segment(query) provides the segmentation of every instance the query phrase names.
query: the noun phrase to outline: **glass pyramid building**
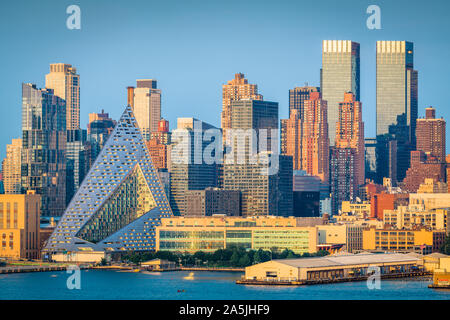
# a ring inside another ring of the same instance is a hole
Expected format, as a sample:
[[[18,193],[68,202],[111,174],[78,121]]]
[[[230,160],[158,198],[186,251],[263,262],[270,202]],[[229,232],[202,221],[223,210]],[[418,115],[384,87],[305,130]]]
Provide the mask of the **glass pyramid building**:
[[[155,226],[159,225],[161,217],[169,217],[173,215],[163,188],[153,164],[137,123],[130,106],[127,106],[119,121],[66,210],[43,250],[44,253],[57,253],[89,250],[104,251],[155,250]]]

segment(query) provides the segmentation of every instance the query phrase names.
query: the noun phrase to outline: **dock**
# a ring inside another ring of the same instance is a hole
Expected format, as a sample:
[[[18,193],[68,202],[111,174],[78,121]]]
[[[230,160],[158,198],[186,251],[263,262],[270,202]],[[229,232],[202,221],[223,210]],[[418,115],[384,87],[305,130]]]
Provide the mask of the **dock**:
[[[68,265],[64,264],[65,265],[32,265],[14,266],[0,267],[0,274],[25,273],[32,272],[44,272],[59,271],[63,271],[67,270]],[[91,266],[82,265],[84,266],[79,266],[80,269],[89,269],[90,267]]]
[[[235,284],[250,285],[261,285],[292,286],[314,285],[321,284],[327,284],[347,282],[366,281],[370,276],[354,276],[356,277],[332,278],[326,279],[304,280],[291,280],[293,281],[285,280],[265,280],[245,279],[237,280]],[[380,279],[391,279],[406,278],[425,277],[429,277],[433,274],[431,272],[421,271],[416,272],[398,273],[388,274],[384,274],[380,275]]]

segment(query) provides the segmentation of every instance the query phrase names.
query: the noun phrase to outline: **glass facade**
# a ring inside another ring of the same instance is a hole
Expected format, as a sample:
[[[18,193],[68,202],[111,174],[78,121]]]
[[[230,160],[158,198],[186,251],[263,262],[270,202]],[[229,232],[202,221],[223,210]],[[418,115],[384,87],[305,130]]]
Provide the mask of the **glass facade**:
[[[386,140],[386,134],[391,139],[397,141],[397,160],[396,177],[389,177],[396,181],[400,181],[404,179],[410,160],[410,151],[415,149],[415,134],[416,122],[418,111],[418,75],[417,71],[413,69],[414,48],[413,43],[405,41],[377,41],[377,89],[376,122],[377,140],[381,139]],[[383,153],[388,152],[385,149]]]
[[[344,101],[344,93],[349,92],[355,93],[355,100],[360,102],[360,47],[359,43],[346,40],[323,40],[321,80],[321,85],[322,99],[327,101],[328,108],[327,112],[328,117],[330,146],[334,146],[335,142],[336,124],[338,121],[338,112],[339,102]]]

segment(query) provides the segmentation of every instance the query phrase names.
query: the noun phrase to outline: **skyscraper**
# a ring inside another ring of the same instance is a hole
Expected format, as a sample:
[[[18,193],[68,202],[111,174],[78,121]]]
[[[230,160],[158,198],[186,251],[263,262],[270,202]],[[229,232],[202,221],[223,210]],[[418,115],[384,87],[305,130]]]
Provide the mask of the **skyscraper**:
[[[298,109],[291,109],[289,119],[281,119],[280,123],[281,125],[281,155],[288,155],[292,156],[293,160],[293,170],[301,170],[302,166],[302,120],[300,116],[301,111]]]
[[[322,50],[321,89],[322,99],[327,101],[328,109],[328,121],[330,146],[335,146],[335,127],[338,120],[338,110],[339,102],[343,101],[345,92],[353,92],[355,95],[355,100],[360,102],[360,47],[359,43],[346,40],[324,40]]]
[[[334,214],[337,213],[342,202],[354,200],[358,194],[358,187],[364,183],[365,166],[364,155],[364,124],[362,121],[362,109],[361,102],[355,100],[355,95],[350,92],[345,94],[343,102],[339,102],[339,117],[336,126],[336,134],[335,147],[332,148],[331,156],[330,177],[330,183],[332,198],[332,209]]]
[[[416,122],[418,110],[418,74],[414,67],[414,47],[412,42],[402,41],[377,41],[376,75],[377,79],[376,104],[376,119],[377,125],[376,130],[377,138],[388,135],[397,141],[397,174],[396,181],[402,181],[409,166],[411,150],[414,150],[416,142],[415,136]]]
[[[186,214],[186,206],[185,195],[187,190],[202,190],[209,187],[217,187],[217,170],[216,163],[209,164],[204,161],[203,156],[204,149],[211,143],[203,139],[204,132],[209,129],[218,129],[207,123],[194,118],[178,118],[177,123],[177,129],[173,130],[172,135],[173,138],[171,147],[170,164],[170,204],[174,215],[182,215]]]
[[[127,106],[118,123],[74,197],[66,209],[62,218],[49,239],[43,251],[48,254],[60,252],[86,250],[105,251],[136,251],[155,250],[155,226],[159,224],[162,217],[170,217],[172,213],[161,183],[155,170],[130,106]]]
[[[66,191],[66,161],[65,157],[66,139],[66,104],[64,100],[53,94],[53,89],[38,89],[35,84],[22,84],[22,165],[22,186],[24,190],[34,190],[41,195],[41,215],[46,216],[60,216],[64,212]]]
[[[335,144],[336,148],[350,148],[355,149],[356,160],[354,173],[356,178],[356,183],[361,186],[364,182],[365,165],[364,156],[364,124],[362,120],[362,103],[356,100],[355,95],[350,92],[345,94],[343,102],[339,102],[339,114],[338,121],[336,125],[336,139]]]
[[[114,129],[116,125],[116,121],[110,118],[108,113],[105,113],[104,113],[103,109],[101,113],[89,113],[89,122],[87,126],[87,140],[85,144],[85,148],[86,158],[85,164],[86,164],[85,170],[86,174],[92,165],[106,142],[109,136]]]
[[[247,156],[249,152],[253,146],[258,152],[263,151],[272,151],[272,142],[277,143],[277,153],[278,151],[278,137],[272,137],[272,130],[278,131],[278,104],[279,103],[259,100],[245,100],[236,100],[231,102],[230,128],[229,135],[226,139],[230,139],[228,142],[231,147],[238,153],[238,148],[244,147]],[[251,136],[243,134],[243,130],[250,132],[246,130],[255,130],[256,136]],[[262,139],[266,139],[266,150],[260,150],[261,145],[260,143]],[[253,137],[258,140],[254,142]]]
[[[3,177],[4,189],[5,194],[18,194],[22,193],[21,178],[21,163],[22,143],[22,139],[12,139],[12,143],[7,145],[6,156],[3,162],[2,167],[2,173]]]
[[[67,130],[75,130],[80,128],[80,76],[76,73],[76,69],[69,64],[59,63],[50,64],[50,73],[46,75],[45,80],[46,78],[45,84],[46,88],[53,89],[55,95],[66,101],[66,124]]]
[[[86,163],[88,154],[86,151],[87,133],[85,129],[79,129],[75,130],[67,130],[66,154],[66,203],[67,205],[79,187],[83,179],[89,168],[88,168]]]
[[[258,93],[258,89],[256,84],[249,84],[243,73],[235,73],[235,79],[229,81],[222,86],[222,104],[221,123],[221,127],[223,131],[223,137],[226,138],[227,136],[227,131],[231,126],[231,105],[232,101],[236,101],[244,99],[263,100],[263,96]],[[226,139],[223,139],[224,144]]]
[[[437,119],[435,113],[435,109],[431,107],[426,108],[426,113],[425,118],[421,118],[417,119],[416,134],[417,140],[417,144],[416,149],[422,151],[431,155],[437,158],[441,162],[446,162],[445,158],[446,156],[446,122],[443,118]]]
[[[309,100],[305,100],[305,107],[302,131],[303,131],[302,146],[302,170],[306,171],[307,174],[318,176],[323,182],[328,182],[329,176],[329,147],[327,111],[327,102],[323,100],[319,92],[311,92]]]
[[[137,88],[127,87],[128,97],[128,103],[132,108],[137,121],[145,140],[150,140],[152,132],[158,132],[158,125],[161,118],[161,90],[157,88],[157,81],[152,79],[137,79]]]
[[[302,87],[295,87],[294,89],[290,89],[289,92],[289,113],[291,114],[292,110],[299,110],[300,114],[300,118],[303,118],[304,106],[304,102],[305,100],[309,100],[311,91],[312,92],[320,92],[320,88],[316,87],[309,86],[306,86]]]

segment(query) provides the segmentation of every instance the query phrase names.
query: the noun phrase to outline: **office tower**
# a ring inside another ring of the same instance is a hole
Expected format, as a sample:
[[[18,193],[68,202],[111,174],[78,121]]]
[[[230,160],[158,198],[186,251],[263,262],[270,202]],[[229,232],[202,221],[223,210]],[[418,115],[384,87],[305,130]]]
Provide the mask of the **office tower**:
[[[216,215],[236,216],[240,216],[240,192],[237,190],[228,190],[216,188],[207,188],[204,190],[190,190],[186,192],[186,200],[187,212],[186,216],[195,216],[204,217]]]
[[[384,178],[390,178],[394,187],[397,183],[397,149],[398,141],[392,137],[388,135],[377,136],[376,149],[376,178],[375,182],[379,184],[382,183]]]
[[[224,189],[231,190],[239,190],[241,193],[241,216],[267,215],[279,215],[288,216],[292,215],[293,198],[292,191],[292,157],[273,154],[270,152],[261,152],[256,162],[243,164],[224,162]],[[275,161],[272,157],[278,157],[279,165],[279,171],[273,174],[267,174],[268,163],[270,158]],[[262,171],[266,171],[265,175]]]
[[[376,147],[377,143],[376,138],[365,138],[365,179],[367,179],[371,181],[376,181]]]
[[[361,102],[355,100],[355,95],[352,93],[346,93],[344,96],[344,101],[339,103],[338,117],[338,121],[336,125],[335,146],[340,149],[347,148],[355,149],[355,160],[356,160],[354,168],[355,182],[358,186],[364,183],[365,164],[364,157],[364,124],[362,120],[362,106]]]
[[[229,145],[235,153],[239,152],[239,148],[244,148],[245,155],[249,155],[253,147],[257,152],[264,151],[272,151],[272,139],[277,145],[276,150],[278,154],[278,137],[273,137],[271,131],[274,130],[278,131],[278,103],[259,100],[237,100],[231,102],[231,120]],[[249,130],[255,130],[257,141],[254,141]],[[266,141],[266,150],[261,150],[261,142]],[[266,135],[264,132],[266,129]],[[245,134],[243,131],[247,131]]]
[[[305,100],[305,109],[302,130],[303,135],[302,140],[302,169],[308,174],[320,177],[323,182],[328,182],[329,176],[329,143],[328,132],[329,132],[327,116],[327,102],[323,100],[320,93],[316,92],[311,92],[309,100]]]
[[[244,99],[259,100],[263,100],[263,96],[258,93],[258,89],[256,84],[249,84],[243,73],[235,73],[235,79],[229,81],[222,86],[222,104],[221,123],[221,127],[223,131],[223,140],[224,144],[227,136],[227,131],[231,126],[231,105],[232,101],[236,101]]]
[[[130,87],[127,88],[128,97],[127,102],[131,106],[137,121],[145,140],[149,140],[152,132],[157,132],[160,119],[161,119],[161,90],[157,88],[157,81],[152,79],[138,79],[136,88]]]
[[[22,139],[12,139],[12,143],[7,145],[6,156],[2,164],[2,172],[4,188],[4,194],[18,194],[22,193],[21,178],[21,161],[22,143]]]
[[[121,252],[155,250],[155,226],[159,224],[162,217],[170,217],[172,213],[162,186],[147,150],[145,143],[130,106],[127,106],[118,123],[66,210],[59,223],[49,239],[43,253],[49,255],[68,251],[73,252],[84,250],[105,251],[117,251]]]
[[[361,102],[355,100],[355,95],[351,92],[345,93],[343,102],[339,102],[338,121],[336,125],[335,146],[331,149],[330,178],[330,184],[332,199],[332,210],[333,214],[337,214],[343,201],[355,201],[358,194],[359,186],[364,183],[365,166],[364,153],[364,124],[362,120],[362,106]]]
[[[360,47],[359,43],[346,40],[324,40],[322,50],[321,91],[323,100],[327,101],[328,109],[328,122],[330,146],[335,146],[335,127],[338,120],[338,112],[339,102],[343,101],[345,92],[353,92],[355,95],[355,100],[360,102]]]
[[[290,115],[289,119],[281,119],[281,155],[288,155],[292,156],[293,160],[293,170],[300,170],[302,167],[302,120],[300,116],[300,109],[293,109],[290,111]]]
[[[64,212],[66,191],[66,162],[65,158],[66,138],[66,105],[64,100],[53,94],[53,89],[39,89],[33,84],[22,84],[22,93],[22,186],[24,190],[34,190],[41,195],[41,215],[46,216],[59,216]]]
[[[204,150],[211,142],[203,139],[203,135],[206,130],[213,129],[218,129],[208,123],[192,118],[178,118],[177,123],[177,129],[173,130],[170,160],[170,204],[174,215],[187,215],[185,195],[188,190],[202,190],[209,187],[217,187],[217,172],[216,163],[209,164],[204,161],[203,156]]]
[[[437,119],[435,115],[435,109],[431,107],[426,108],[426,114],[424,118],[417,119],[416,131],[417,143],[416,149],[422,151],[435,157],[441,162],[445,162],[446,142],[446,122],[443,118]]]
[[[0,250],[0,256],[15,259],[38,259],[40,255],[40,196],[33,191],[27,191],[27,194],[10,194],[0,195],[0,235],[2,235]]]
[[[87,135],[87,131],[83,129],[78,129],[76,130],[67,130],[66,153],[66,205],[68,204],[79,187],[84,178],[84,177],[88,170],[86,163],[87,159],[86,147]]]
[[[403,189],[411,193],[416,193],[419,188],[421,184],[425,182],[425,179],[432,179],[436,182],[446,182],[446,164],[442,162],[436,157],[419,150],[420,151],[411,151],[411,164],[409,169],[407,170],[405,178],[403,181]]]
[[[292,110],[299,110],[300,114],[300,118],[303,118],[304,108],[304,101],[310,99],[310,93],[313,92],[320,92],[320,88],[318,87],[306,86],[302,87],[295,87],[294,89],[290,89],[289,92],[289,114],[291,114]]]
[[[415,134],[418,109],[418,74],[414,67],[414,52],[413,43],[405,41],[377,41],[377,81],[377,103],[376,107],[377,135],[377,139],[386,135],[390,136],[397,141],[397,181],[403,180],[410,161],[410,152],[415,149],[416,141]],[[385,149],[382,153],[387,153]]]
[[[66,101],[66,124],[67,130],[75,130],[80,128],[80,76],[76,73],[76,69],[69,64],[59,63],[50,64],[50,73],[45,76],[45,86],[49,89],[53,89],[55,95]]]
[[[293,215],[297,217],[317,217],[321,216],[321,203],[329,197],[330,193],[328,183],[323,183],[321,179],[316,176],[308,175],[304,170],[299,170],[297,171],[293,171]]]
[[[103,109],[102,108],[101,113],[89,113],[89,121],[87,127],[87,134],[90,135],[91,133],[91,125],[96,124],[94,128],[98,131],[99,128],[104,127],[104,130],[108,131],[108,134],[112,132],[117,122],[109,117],[109,113],[105,113]],[[106,142],[106,138],[105,141],[103,142]],[[101,125],[98,124],[101,123]]]
[[[110,118],[108,113],[105,113],[104,113],[103,109],[101,113],[89,113],[89,122],[87,128],[87,132],[88,136],[85,144],[86,162],[85,172],[87,172],[94,162],[116,125],[116,121]]]
[[[330,183],[332,206],[332,214],[337,214],[340,209],[340,206],[343,201],[351,201],[356,200],[356,197],[358,190],[357,176],[355,174],[356,170],[357,156],[356,149],[350,148],[343,148],[331,147],[330,172]]]

